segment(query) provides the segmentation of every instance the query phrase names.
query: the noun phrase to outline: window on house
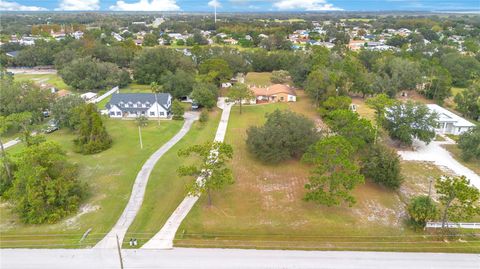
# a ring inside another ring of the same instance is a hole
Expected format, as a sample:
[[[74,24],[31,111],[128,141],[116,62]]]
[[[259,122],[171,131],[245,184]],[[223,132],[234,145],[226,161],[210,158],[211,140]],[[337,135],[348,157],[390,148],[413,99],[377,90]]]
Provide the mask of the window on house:
[[[142,110],[141,115],[145,115],[145,111],[143,111]]]
[[[160,112],[160,116],[164,116],[164,112]]]
[[[155,112],[151,111],[150,114],[150,116],[154,116],[155,114]]]
[[[117,114],[117,116],[121,116],[121,112],[119,111],[115,114]]]
[[[128,108],[130,106],[127,104],[126,103],[124,107]]]
[[[115,112],[111,111],[113,112],[110,112],[110,115],[113,116],[115,115]]]
[[[137,106],[137,104],[133,104],[133,107],[136,108]]]

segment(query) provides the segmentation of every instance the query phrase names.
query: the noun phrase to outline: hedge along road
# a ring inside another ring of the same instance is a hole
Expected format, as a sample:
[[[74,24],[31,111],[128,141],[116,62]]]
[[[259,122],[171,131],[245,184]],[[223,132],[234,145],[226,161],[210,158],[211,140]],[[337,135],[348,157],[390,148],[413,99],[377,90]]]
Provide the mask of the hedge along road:
[[[155,165],[162,156],[188,133],[192,125],[198,118],[198,113],[184,113],[185,120],[184,124],[179,132],[159,149],[151,155],[142,167],[135,180],[129,201],[118,221],[111,230],[94,248],[117,248],[117,235],[119,242],[122,242],[129,227],[135,218],[141,207],[143,200],[148,180]]]

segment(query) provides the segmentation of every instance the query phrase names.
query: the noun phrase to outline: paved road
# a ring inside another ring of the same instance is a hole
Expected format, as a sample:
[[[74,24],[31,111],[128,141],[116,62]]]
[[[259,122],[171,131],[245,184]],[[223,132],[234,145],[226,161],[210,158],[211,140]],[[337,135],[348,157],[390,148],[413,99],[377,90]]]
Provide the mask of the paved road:
[[[15,145],[22,142],[23,141],[19,138],[21,137],[17,137],[17,138],[11,140],[4,143],[4,149],[6,149]],[[38,132],[34,131],[30,134],[33,136],[35,136],[37,133]]]
[[[22,141],[18,138],[15,138],[15,139],[5,142],[3,146],[4,146],[4,149],[6,149],[15,145],[21,142]]]
[[[194,121],[198,119],[198,113],[185,113],[185,120],[184,124],[179,132],[154,153],[149,158],[142,167],[135,180],[132,190],[130,198],[127,205],[119,219],[112,229],[94,248],[117,248],[116,237],[117,235],[121,243],[129,227],[135,218],[142,205],[146,187],[150,174],[158,160],[183,137],[190,129]]]
[[[169,218],[159,232],[154,235],[154,236],[141,247],[145,249],[169,249],[173,248],[173,241],[176,233],[179,227],[198,199],[198,196],[186,196]],[[214,141],[223,142],[225,137],[230,113],[233,103],[226,103],[224,98],[218,98],[217,106],[223,110]],[[197,178],[197,182],[202,181],[202,178]]]
[[[197,249],[177,248],[172,250],[122,250],[124,268],[138,268],[142,269],[153,268],[237,268],[242,269],[265,268],[313,268],[317,269],[328,268],[356,269],[361,268],[402,269],[426,269],[430,268],[441,269],[451,269],[455,268],[470,269],[478,269],[480,265],[480,255],[470,254],[403,253],[377,252],[339,252],[264,250],[214,249]],[[120,264],[117,251],[109,249],[93,249],[71,250],[53,249],[49,250],[17,249],[1,249],[0,254],[0,268],[11,269],[32,269],[36,268],[63,269],[82,269],[86,268],[99,269],[120,269]]]
[[[7,72],[10,72],[14,74],[53,74],[57,74],[57,70],[52,68],[51,69],[47,69],[29,68],[7,68]]]
[[[454,144],[455,142],[448,138],[446,141],[433,141],[427,145],[423,142],[419,141],[415,141],[414,145],[416,149],[415,151],[400,151],[398,152],[404,160],[424,161],[428,161],[432,162],[438,166],[445,167],[452,171],[458,175],[463,175],[470,179],[471,184],[475,186],[480,189],[480,176],[473,171],[463,165],[453,158],[451,154],[444,148],[441,146],[447,144]]]

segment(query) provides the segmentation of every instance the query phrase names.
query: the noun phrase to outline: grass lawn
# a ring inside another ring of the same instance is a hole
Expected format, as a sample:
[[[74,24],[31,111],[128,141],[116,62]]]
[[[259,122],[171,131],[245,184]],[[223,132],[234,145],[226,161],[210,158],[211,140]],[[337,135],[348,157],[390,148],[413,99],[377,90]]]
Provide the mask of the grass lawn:
[[[448,98],[446,98],[444,102],[444,106],[445,106],[448,108],[455,110],[456,108],[456,104],[454,100],[455,96],[460,93],[464,91],[467,88],[452,87],[451,89],[451,93],[452,95]]]
[[[142,165],[152,153],[179,131],[184,122],[178,121],[162,121],[159,127],[154,121],[142,130],[144,150],[139,149],[138,130],[134,121],[120,120],[105,120],[107,128],[114,141],[113,147],[96,155],[83,155],[72,152],[74,135],[65,129],[47,135],[47,139],[60,143],[67,152],[69,160],[79,165],[79,179],[89,184],[89,196],[80,208],[79,212],[55,224],[47,225],[26,225],[21,223],[16,215],[12,212],[8,203],[4,201],[0,204],[0,244],[1,248],[14,247],[55,247],[59,248],[86,247],[94,246],[112,227],[122,212],[130,196],[130,192],[136,176]],[[89,227],[93,229],[87,238],[80,245],[79,240]],[[18,145],[8,150],[12,155],[20,151],[24,145]]]
[[[270,80],[271,76],[271,72],[250,72],[246,74],[245,83],[249,85],[263,86],[267,86],[272,84]]]
[[[289,161],[274,165],[264,164],[257,160],[247,151],[245,141],[247,127],[254,125],[261,125],[265,120],[263,115],[276,109],[291,109],[300,113],[308,109],[310,118],[312,109],[304,108],[308,103],[298,103],[245,106],[243,115],[239,115],[238,107],[233,108],[225,141],[234,146],[234,158],[231,165],[235,176],[235,184],[213,194],[213,205],[209,208],[205,196],[201,197],[181,226],[176,236],[175,245],[179,247],[232,247],[282,249],[367,250],[394,251],[437,251],[480,252],[479,239],[472,236],[464,236],[465,243],[452,240],[449,244],[439,239],[436,235],[411,230],[406,223],[405,201],[415,193],[428,193],[429,177],[443,173],[437,167],[427,163],[404,162],[405,184],[399,191],[390,191],[369,182],[356,188],[354,192],[357,202],[353,207],[341,206],[331,208],[304,201],[305,190],[304,186],[308,181],[310,167],[296,160]]]
[[[480,175],[480,161],[475,159],[471,159],[470,161],[464,161],[461,157],[461,151],[456,144],[453,144],[449,145],[443,145],[444,148],[449,151],[454,158],[463,165],[476,173]]]
[[[464,91],[467,88],[452,87],[451,89],[452,97],[454,97],[458,94]]]
[[[186,190],[185,186],[189,179],[185,178],[180,178],[177,174],[177,170],[179,166],[196,161],[195,157],[186,160],[177,156],[179,150],[191,145],[203,143],[209,141],[213,141],[220,117],[222,111],[216,110],[210,113],[208,122],[204,123],[196,122],[186,136],[161,158],[153,170],[148,183],[144,200],[140,211],[130,228],[125,238],[124,247],[128,247],[128,240],[133,237],[137,238],[140,246],[147,242],[153,235],[159,231],[166,221],[186,195]]]
[[[375,110],[371,108],[365,103],[366,99],[365,99],[357,97],[356,98],[352,98],[352,103],[356,105],[357,113],[361,116],[369,120],[373,123],[376,121],[375,118]]]
[[[62,78],[57,74],[15,74],[14,77],[15,80],[20,81],[31,80],[38,84],[47,83],[45,84],[50,84],[59,89],[64,89],[68,90],[71,88],[67,85],[66,85]]]

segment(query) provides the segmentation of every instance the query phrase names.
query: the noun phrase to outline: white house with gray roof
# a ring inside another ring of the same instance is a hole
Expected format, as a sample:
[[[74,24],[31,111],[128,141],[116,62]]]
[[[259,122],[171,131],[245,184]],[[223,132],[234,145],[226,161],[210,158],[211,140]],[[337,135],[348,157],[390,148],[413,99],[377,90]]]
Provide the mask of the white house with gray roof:
[[[447,134],[459,135],[475,127],[474,124],[461,117],[442,107],[435,104],[427,104],[427,105],[431,112],[435,112],[438,116],[438,127],[436,130],[438,133]]]
[[[150,118],[167,118],[170,116],[170,112],[172,101],[172,96],[168,93],[160,93],[156,94],[152,93],[114,93],[106,106],[108,114],[111,118],[134,118],[140,116],[144,116]]]

